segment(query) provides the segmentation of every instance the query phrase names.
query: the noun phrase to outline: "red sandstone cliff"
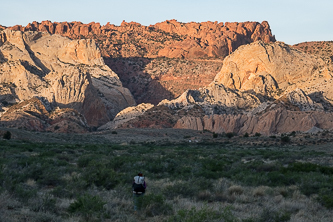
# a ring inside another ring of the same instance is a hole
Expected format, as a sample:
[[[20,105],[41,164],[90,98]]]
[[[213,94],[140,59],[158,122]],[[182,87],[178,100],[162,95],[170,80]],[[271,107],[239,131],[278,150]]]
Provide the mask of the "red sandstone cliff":
[[[84,24],[80,22],[56,22],[44,21],[40,23],[36,22],[30,23],[26,26],[17,25],[9,28],[13,30],[28,31],[39,31],[48,32],[52,34],[58,34],[69,37],[73,39],[88,38],[95,39],[99,43],[104,57],[143,57],[154,58],[158,57],[179,58],[192,58],[215,57],[223,58],[235,50],[241,45],[260,40],[267,42],[275,41],[275,37],[272,34],[268,22],[264,21],[261,24],[257,22],[229,23],[207,22],[197,23],[193,22],[189,23],[182,23],[175,20],[169,20],[149,26],[144,26],[138,23],[132,22],[128,23],[124,21],[119,27],[108,23],[102,27],[99,23],[94,23]]]

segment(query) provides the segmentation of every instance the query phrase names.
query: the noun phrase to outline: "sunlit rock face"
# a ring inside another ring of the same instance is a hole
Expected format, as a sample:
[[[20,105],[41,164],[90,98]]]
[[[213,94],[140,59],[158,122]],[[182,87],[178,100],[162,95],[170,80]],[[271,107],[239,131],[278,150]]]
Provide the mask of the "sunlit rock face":
[[[135,102],[129,90],[123,87],[118,77],[109,67],[105,65],[99,49],[94,40],[71,40],[63,36],[39,32],[28,32],[14,31],[7,29],[0,33],[0,79],[1,89],[0,96],[1,102],[8,103],[15,103],[24,101],[36,97],[44,97],[53,107],[68,108],[73,108],[84,116],[89,126],[93,126],[97,127],[105,123],[111,119],[121,110],[126,107],[135,105]]]

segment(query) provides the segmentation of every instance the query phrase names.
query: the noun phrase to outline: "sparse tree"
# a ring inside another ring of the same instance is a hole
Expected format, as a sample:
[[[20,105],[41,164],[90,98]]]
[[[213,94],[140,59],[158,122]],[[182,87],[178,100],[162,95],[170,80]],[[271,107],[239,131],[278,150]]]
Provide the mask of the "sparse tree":
[[[3,136],[4,139],[10,140],[11,138],[11,132],[10,131],[6,131]]]

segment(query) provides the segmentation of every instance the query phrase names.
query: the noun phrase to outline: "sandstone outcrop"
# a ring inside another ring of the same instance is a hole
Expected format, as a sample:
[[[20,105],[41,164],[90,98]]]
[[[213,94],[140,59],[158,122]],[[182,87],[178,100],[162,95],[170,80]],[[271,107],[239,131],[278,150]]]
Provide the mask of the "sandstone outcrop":
[[[98,23],[94,23],[84,24],[80,22],[64,22],[60,23],[56,22],[44,21],[40,23],[36,22],[30,23],[25,27],[18,25],[9,28],[13,30],[49,32],[51,34],[58,34],[75,39],[86,38],[95,39],[100,45],[104,57],[141,57],[154,58],[158,57],[181,58],[225,57],[236,49],[241,45],[260,40],[267,42],[276,41],[271,32],[268,22],[264,21],[261,23],[256,22],[230,23],[207,22],[197,23],[194,22],[186,23],[179,22],[175,20],[168,20],[151,26],[144,26],[135,22],[128,23],[123,21],[120,26],[116,26],[109,23],[103,26]]]
[[[184,23],[173,20],[168,20],[154,25],[146,26],[133,22],[124,22],[119,26],[110,24],[102,25],[95,23],[84,24],[80,22],[56,22],[44,21],[40,23],[36,22],[31,23],[24,27],[19,25],[8,28],[13,30],[28,31],[39,31],[62,35],[74,39],[94,39],[98,44],[107,65],[118,74],[124,86],[130,90],[137,103],[148,103],[157,104],[164,99],[174,99],[188,89],[197,89],[207,86],[211,82],[222,65],[223,58],[231,53],[241,45],[260,40],[267,42],[276,41],[270,30],[269,24],[265,21],[261,23],[255,22],[229,23],[207,22],[197,23],[193,22]]]
[[[98,130],[115,129],[119,126],[133,119],[142,115],[148,110],[154,107],[154,105],[150,104],[143,103],[133,107],[129,107],[124,109],[116,115],[116,116],[113,120],[102,126],[98,128]]]
[[[259,133],[266,135],[281,133],[286,133],[294,131],[307,131],[314,127],[317,127],[323,129],[333,129],[332,117],[333,119],[333,113],[314,111],[309,112],[291,111],[281,108],[277,108],[261,114],[262,115],[226,115],[228,114],[220,115],[215,114],[210,116],[204,116],[204,118],[187,116],[182,118],[175,124],[174,128],[183,129],[208,130],[217,133],[225,133],[232,132],[242,136],[246,133],[252,134]]]
[[[276,99],[280,96],[282,92],[289,92],[298,88],[302,90],[315,101],[321,100],[322,103],[332,104],[333,100],[332,86],[331,88],[333,70],[332,63],[320,57],[304,53],[289,46],[281,42],[277,42],[268,44],[259,41],[248,45],[239,47],[239,49],[225,59],[222,69],[216,76],[214,80],[214,84],[223,84],[224,86],[242,91],[253,91],[257,94],[268,96]]]
[[[171,109],[181,109],[188,106],[198,105],[201,107],[205,114],[209,115],[213,114],[232,113],[236,113],[247,112],[260,105],[260,100],[254,95],[247,93],[238,92],[238,91],[224,87],[223,85],[213,84],[203,89],[195,90],[188,90],[176,99],[171,101],[164,100],[158,105],[163,105],[168,107]]]
[[[57,108],[52,110],[50,105],[47,100],[40,98],[33,97],[33,98],[24,101],[14,105],[9,108],[5,108],[7,111],[1,114],[0,118],[1,126],[5,127],[22,129],[36,131],[45,131],[67,133],[83,133],[87,132],[89,127],[84,116],[76,111],[77,110],[67,108],[63,109]]]
[[[283,91],[287,89],[304,88],[305,82],[309,80],[320,73],[326,62],[321,59],[301,52],[281,42],[277,42],[269,44],[260,41],[248,45],[239,47],[239,49],[225,59],[222,69],[216,76],[214,82],[218,84],[222,84],[227,87],[243,91],[252,90],[257,93],[266,95],[270,95],[279,89]]]
[[[332,88],[328,85],[332,83],[331,64],[318,57],[306,54],[280,42],[267,44],[261,41],[240,47],[232,54],[225,58],[222,69],[209,86],[198,90],[188,90],[175,100],[163,100],[157,107],[164,106],[173,111],[178,118],[174,128],[201,130],[208,130],[218,133],[233,132],[241,135],[245,133],[253,134],[257,132],[264,134],[284,133],[294,131],[307,131],[314,127],[329,129],[333,128],[332,119]],[[188,113],[181,115],[181,113],[195,106],[199,106],[201,111],[195,115]]]
[[[54,107],[67,108],[72,108],[83,114],[90,126],[97,127],[105,123],[111,119],[121,110],[126,107],[135,105],[135,102],[129,90],[123,87],[121,82],[118,77],[109,67],[105,65],[100,52],[94,40],[71,40],[63,36],[39,32],[28,32],[14,31],[7,29],[0,33],[0,53],[1,57],[0,70],[1,102],[6,103],[15,103],[30,99],[35,96],[43,97],[49,101]]]

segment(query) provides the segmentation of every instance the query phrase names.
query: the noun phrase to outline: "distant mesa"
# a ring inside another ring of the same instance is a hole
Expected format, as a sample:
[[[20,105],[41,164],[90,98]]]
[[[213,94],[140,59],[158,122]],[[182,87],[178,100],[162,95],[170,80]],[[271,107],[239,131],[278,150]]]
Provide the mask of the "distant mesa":
[[[36,31],[47,32],[51,34],[59,34],[74,39],[88,38],[96,40],[100,46],[103,57],[121,58],[138,57],[155,58],[159,57],[192,59],[195,58],[223,58],[231,53],[241,45],[250,43],[259,40],[266,42],[274,42],[275,38],[272,34],[268,22],[265,21],[261,23],[256,22],[230,23],[205,22],[199,23],[182,23],[175,20],[169,20],[150,26],[144,26],[135,22],[126,23],[124,20],[119,27],[108,23],[102,27],[99,23],[94,23],[84,24],[80,22],[59,22],[44,21],[40,23],[36,22],[30,23],[26,26],[16,25],[8,29],[19,31]]]

